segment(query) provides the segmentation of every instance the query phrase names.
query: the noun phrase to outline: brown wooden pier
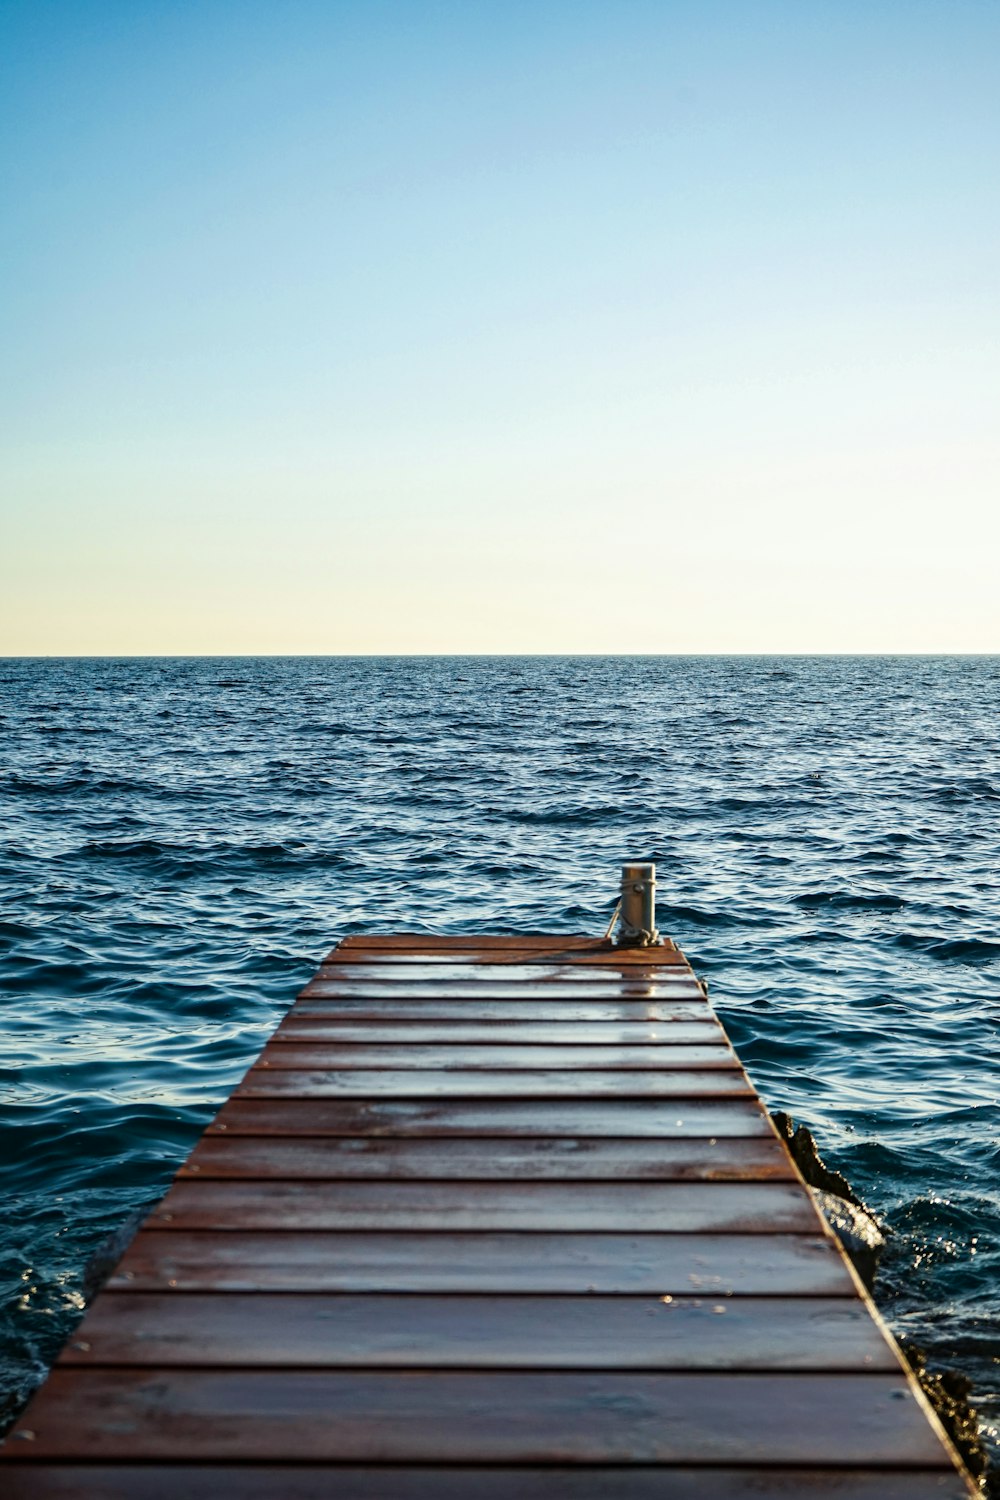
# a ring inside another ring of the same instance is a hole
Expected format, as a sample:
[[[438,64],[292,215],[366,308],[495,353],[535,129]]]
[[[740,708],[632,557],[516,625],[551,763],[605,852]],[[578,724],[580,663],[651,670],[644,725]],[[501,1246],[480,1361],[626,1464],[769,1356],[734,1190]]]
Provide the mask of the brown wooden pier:
[[[700,1500],[826,1497],[848,1500],[958,1500],[975,1492],[789,1159],[684,956],[671,946],[623,951],[591,938],[388,937],[346,938],[322,964],[148,1219],[3,1448],[0,1490],[11,1500],[515,1500]]]

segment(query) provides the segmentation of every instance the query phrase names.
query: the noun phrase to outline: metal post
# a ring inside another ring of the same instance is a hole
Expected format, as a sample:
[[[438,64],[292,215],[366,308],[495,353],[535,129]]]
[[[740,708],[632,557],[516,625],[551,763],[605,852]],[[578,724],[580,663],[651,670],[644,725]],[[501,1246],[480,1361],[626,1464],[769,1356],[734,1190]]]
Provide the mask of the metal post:
[[[622,865],[621,894],[621,911],[617,942],[621,947],[640,947],[658,945],[661,941],[655,922],[655,863],[631,863]]]

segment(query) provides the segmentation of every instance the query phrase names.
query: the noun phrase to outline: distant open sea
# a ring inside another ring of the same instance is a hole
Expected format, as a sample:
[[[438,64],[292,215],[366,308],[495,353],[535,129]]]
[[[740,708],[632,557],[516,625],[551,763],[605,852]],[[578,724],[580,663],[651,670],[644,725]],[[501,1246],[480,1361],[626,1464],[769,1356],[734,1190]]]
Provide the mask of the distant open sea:
[[[657,860],[661,927],[678,940],[702,976],[764,1100],[809,1124],[829,1162],[842,1170],[891,1231],[876,1294],[894,1330],[970,1373],[986,1428],[1000,1426],[1000,1083],[1000,658],[514,658],[0,659],[0,1001],[2,1008],[0,1410],[8,1420],[50,1363],[83,1306],[82,1269],[98,1243],[134,1210],[154,1201],[323,953],[343,933],[367,930],[602,932],[612,912],[621,858]]]

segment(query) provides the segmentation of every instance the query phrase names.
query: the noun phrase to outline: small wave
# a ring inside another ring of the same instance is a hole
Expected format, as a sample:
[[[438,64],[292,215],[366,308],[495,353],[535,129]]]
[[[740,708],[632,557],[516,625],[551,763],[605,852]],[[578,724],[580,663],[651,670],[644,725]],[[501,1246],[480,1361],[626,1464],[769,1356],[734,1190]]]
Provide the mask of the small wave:
[[[966,800],[1000,800],[1000,788],[984,777],[957,780],[937,786],[934,791],[936,798],[947,802]]]
[[[36,930],[26,924],[0,919],[0,941],[15,942],[22,939],[31,938]]]
[[[955,960],[976,961],[993,959],[1000,956],[1000,941],[976,938],[965,938],[943,939],[904,931],[893,939],[895,945],[908,950],[921,952],[930,957],[941,960]]]
[[[158,858],[165,854],[181,854],[194,853],[193,849],[178,848],[154,839],[114,839],[105,841],[91,840],[78,849],[67,851],[65,857],[73,857],[80,855],[89,858],[104,858],[129,859]]]
[[[802,894],[793,898],[794,904],[805,909],[819,909],[824,908],[893,911],[903,908],[906,904],[903,898],[889,893],[874,893],[831,891],[815,891]]]
[[[575,826],[582,827],[605,824],[622,816],[623,808],[609,805],[589,806],[583,804],[538,809],[522,808],[518,810],[502,811],[499,815],[504,819],[530,825]]]

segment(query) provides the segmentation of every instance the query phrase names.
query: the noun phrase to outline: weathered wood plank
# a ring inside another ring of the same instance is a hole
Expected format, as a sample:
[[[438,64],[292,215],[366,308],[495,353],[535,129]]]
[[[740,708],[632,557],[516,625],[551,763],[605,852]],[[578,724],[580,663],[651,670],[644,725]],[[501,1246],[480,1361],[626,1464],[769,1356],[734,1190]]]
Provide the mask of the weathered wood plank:
[[[587,1179],[684,1181],[797,1180],[786,1152],[776,1138],[669,1140],[606,1139],[581,1137],[413,1139],[243,1136],[229,1134],[204,1136],[179,1173],[179,1178],[258,1178],[275,1180],[361,1178],[517,1180],[544,1179]]]
[[[346,950],[367,949],[383,953],[398,951],[415,954],[427,952],[468,950],[497,951],[529,955],[534,951],[564,952],[569,949],[575,952],[608,951],[609,945],[605,939],[586,934],[536,934],[516,935],[394,933],[390,934],[357,934],[344,937],[325,957],[323,962],[335,962]]]
[[[464,999],[471,1005],[494,999],[554,1001],[558,999],[584,1001],[614,1000],[695,1002],[707,1007],[707,998],[701,988],[690,976],[668,981],[662,978],[638,980],[593,976],[578,982],[570,978],[556,978],[533,982],[514,978],[511,973],[475,985],[453,974],[436,978],[402,975],[393,982],[366,977],[356,978],[348,972],[321,971],[300,990],[299,998],[342,997],[397,999],[439,998]]]
[[[947,1468],[951,1460],[905,1379],[889,1374],[691,1374],[482,1372],[91,1370],[55,1369],[32,1407],[33,1457],[73,1459],[270,1460],[413,1463],[772,1464],[843,1465],[847,1453],[853,1467]]]
[[[596,983],[613,975],[635,980],[663,978],[663,970],[678,969],[690,978],[690,970],[682,954],[675,950],[658,950],[660,956],[653,960],[641,950],[594,952],[540,952],[527,958],[518,954],[501,954],[488,950],[465,950],[460,953],[396,953],[377,955],[368,950],[338,951],[320,966],[325,977],[351,972],[356,978],[376,979],[380,982],[408,983],[416,978],[439,979],[454,978],[466,984],[516,977],[520,981],[544,982],[550,979],[571,979],[582,984],[590,976]]]
[[[401,1230],[543,1230],[612,1231],[618,1228],[681,1232],[801,1232],[815,1235],[820,1227],[816,1209],[797,1183],[628,1183],[518,1182],[513,1184],[440,1181],[239,1182],[178,1180],[147,1222],[160,1227],[234,1229],[264,1229],[279,1225],[288,1230],[342,1229]]]
[[[647,971],[691,968],[680,949],[668,944],[658,948],[614,948],[609,944],[575,947],[500,950],[482,945],[460,950],[404,950],[400,948],[349,948],[339,944],[322,959],[321,969],[330,969],[359,965],[371,968],[398,969],[404,965],[419,968],[514,968],[573,968],[575,972],[590,969],[611,969],[616,972]]]
[[[360,1368],[414,1368],[707,1371],[900,1371],[899,1361],[860,1301],[822,1299],[589,1296],[350,1295],[296,1294],[184,1294],[174,1291],[101,1296],[60,1356],[61,1366]]]
[[[777,1234],[565,1233],[386,1232],[191,1231],[147,1228],[138,1233],[108,1285],[125,1291],[173,1287],[190,1291],[473,1292],[625,1293],[857,1297],[856,1286],[836,1246],[826,1235]]]
[[[378,1020],[403,1023],[455,1020],[473,1024],[488,1022],[610,1022],[647,1024],[687,1023],[717,1024],[706,1001],[624,1001],[611,999],[578,1001],[557,998],[553,1001],[477,997],[458,999],[434,993],[418,997],[408,990],[406,995],[394,998],[347,996],[342,995],[299,999],[287,1014],[287,1020],[321,1017],[351,1020]]]
[[[773,1129],[756,1097],[657,1099],[582,1099],[578,1096],[558,1099],[515,1098],[421,1099],[361,1099],[245,1098],[232,1096],[206,1131],[209,1137],[219,1133],[291,1135],[376,1136],[555,1136],[672,1138],[774,1136]]]
[[[254,1067],[293,1068],[306,1071],[368,1069],[403,1071],[529,1072],[535,1069],[566,1072],[605,1070],[623,1071],[724,1070],[740,1069],[731,1048],[721,1038],[711,1043],[628,1046],[575,1045],[563,1043],[523,1046],[494,1039],[484,1044],[394,1042],[375,1044],[308,1041],[295,1044],[288,1039],[265,1048]]]
[[[293,1097],[303,1100],[342,1097],[458,1098],[521,1097],[542,1099],[586,1095],[592,1098],[710,1098],[724,1096],[753,1096],[742,1070],[685,1070],[648,1072],[619,1070],[588,1071],[584,1077],[579,1071],[540,1070],[502,1072],[426,1070],[283,1070],[253,1067],[232,1096],[239,1099]]]
[[[579,1047],[624,1045],[631,1046],[689,1046],[695,1044],[729,1045],[717,1020],[674,1020],[661,1024],[642,1022],[564,1022],[556,1019],[542,1025],[513,1020],[475,1022],[466,1020],[424,1022],[404,1018],[356,1023],[352,1017],[340,1017],[335,1013],[317,1016],[297,1014],[293,1009],[271,1037],[271,1044],[319,1042],[409,1046],[442,1043],[452,1045],[571,1045]]]
[[[612,1467],[563,1469],[437,1467],[401,1468],[263,1464],[198,1466],[176,1462],[150,1465],[10,1464],[3,1470],[7,1500],[185,1500],[389,1500],[501,1500],[968,1500],[970,1493],[957,1474],[936,1470],[908,1470],[712,1468]]]

